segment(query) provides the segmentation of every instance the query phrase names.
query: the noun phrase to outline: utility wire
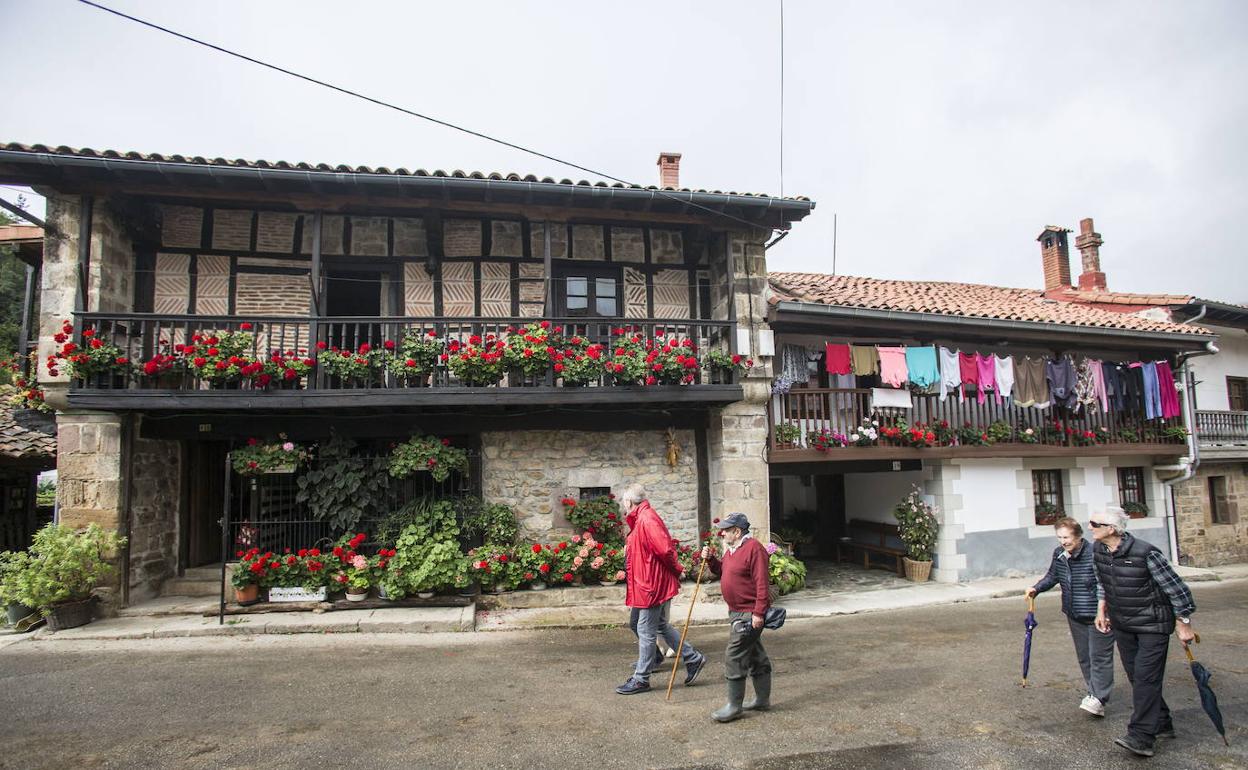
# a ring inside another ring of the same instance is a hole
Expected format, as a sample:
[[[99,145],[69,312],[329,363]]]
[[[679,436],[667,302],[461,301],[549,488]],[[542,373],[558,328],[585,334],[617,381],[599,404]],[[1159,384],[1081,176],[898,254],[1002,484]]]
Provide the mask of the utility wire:
[[[785,56],[784,45],[785,41],[784,26],[784,0],[779,0],[780,39],[779,52],[780,57],[779,68],[780,81],[779,86],[779,100],[780,104],[779,117],[779,175],[780,197],[784,196],[784,134],[785,100]]]
[[[274,71],[389,109],[491,142],[616,182],[632,187],[642,187],[631,182],[590,168],[422,113],[278,66],[171,29],[88,0],[78,0],[80,3],[178,38]],[[746,220],[691,201],[687,201],[662,190],[654,190],[656,194],[681,204],[754,228],[763,227],[760,223]]]

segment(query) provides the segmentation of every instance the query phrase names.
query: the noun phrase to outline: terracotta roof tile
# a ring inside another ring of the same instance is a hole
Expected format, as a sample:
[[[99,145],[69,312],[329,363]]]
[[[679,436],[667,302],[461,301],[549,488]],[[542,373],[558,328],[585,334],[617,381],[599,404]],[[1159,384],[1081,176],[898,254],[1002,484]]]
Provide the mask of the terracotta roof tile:
[[[228,166],[261,169],[295,169],[331,173],[348,173],[393,176],[414,176],[540,183],[588,187],[586,186],[657,190],[661,189],[671,192],[695,193],[765,198],[776,198],[767,194],[687,188],[630,185],[614,182],[562,179],[510,172],[450,171],[417,169],[411,172],[402,167],[391,170],[386,167],[373,168],[364,166],[294,163],[279,161],[213,158],[209,160],[202,156],[166,155],[155,153],[122,152],[114,150],[97,151],[91,148],[74,148],[62,145],[54,147],[41,144],[1,143],[0,148],[9,151],[98,158],[106,158],[195,165]],[[786,196],[783,200],[810,201],[806,196]]]
[[[0,460],[13,460],[27,462],[45,461],[50,468],[55,463],[56,449],[56,438],[52,435],[21,425],[15,417],[13,408],[0,400]]]
[[[812,273],[772,272],[767,276],[773,294],[769,302],[790,301],[871,309],[934,314],[998,320],[1015,320],[1059,325],[1200,335],[1211,333],[1202,327],[1152,320],[1128,313],[1104,310],[1073,302],[1048,299],[1040,290],[947,282],[904,281]]]

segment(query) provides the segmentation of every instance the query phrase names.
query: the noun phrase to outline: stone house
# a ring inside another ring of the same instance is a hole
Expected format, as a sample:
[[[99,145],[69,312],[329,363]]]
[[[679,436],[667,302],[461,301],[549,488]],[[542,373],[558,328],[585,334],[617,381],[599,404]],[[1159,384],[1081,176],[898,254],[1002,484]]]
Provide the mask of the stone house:
[[[86,330],[139,364],[201,332],[222,335],[247,329],[255,354],[376,346],[423,328],[460,342],[544,318],[602,343],[624,326],[648,337],[691,339],[702,352],[754,353],[759,365],[743,376],[701,376],[689,385],[622,386],[601,378],[584,387],[564,387],[552,376],[473,388],[443,372],[415,387],[391,376],[361,385],[314,368],[292,388],[260,387],[255,381],[218,388],[196,377],[69,380],[42,367],[40,378],[58,418],[59,519],[70,524],[100,523],[128,536],[123,600],[135,601],[190,568],[220,562],[232,550],[217,521],[280,514],[277,496],[243,512],[239,485],[228,470],[227,453],[251,437],[287,436],[294,441],[321,442],[333,432],[377,446],[425,433],[449,438],[472,453],[474,470],[461,481],[488,500],[512,505],[530,537],[566,531],[559,499],[644,481],[678,537],[689,540],[714,516],[741,509],[767,531],[766,411],[770,369],[766,353],[764,246],[774,229],[787,229],[814,209],[810,200],[679,188],[677,153],[660,156],[662,187],[633,187],[528,176],[244,161],[10,144],[0,147],[0,179],[32,187],[47,198],[47,226],[62,236],[45,240],[39,324],[39,359],[55,355],[64,320],[72,321],[71,340],[82,346]]]
[[[842,537],[870,542],[883,525],[895,524],[892,507],[916,485],[939,509],[942,523],[934,568],[935,580],[948,581],[1043,571],[1055,545],[1048,512],[1055,509],[1084,522],[1094,509],[1129,503],[1142,512],[1130,529],[1174,555],[1176,504],[1169,485],[1180,480],[1195,443],[1182,434],[1196,400],[1190,370],[1217,337],[1203,326],[1050,298],[1052,291],[942,282],[898,281],[804,273],[769,273],[768,322],[776,337],[775,375],[780,384],[770,403],[771,523],[774,531],[801,530],[821,556],[835,557]],[[979,399],[970,386],[942,397],[938,388],[882,389],[879,376],[828,373],[829,345],[928,347],[1017,360],[1066,357],[1121,363],[1164,361],[1172,366],[1185,413],[1168,419],[1150,419],[1140,410],[1088,406],[1075,410],[1021,405],[1016,397]],[[864,420],[886,427],[898,420],[967,434],[919,448],[891,440],[819,450],[820,436],[851,436]],[[1045,279],[1070,285],[1066,229],[1048,226],[1039,236]],[[775,429],[787,425],[799,438],[788,442]],[[995,424],[999,433],[993,441],[983,439]],[[1177,512],[1182,526],[1184,501],[1180,493]]]
[[[1051,285],[1049,297],[1103,310],[1183,323],[1198,324],[1217,334],[1216,352],[1206,349],[1187,359],[1193,386],[1194,429],[1197,440],[1182,479],[1174,484],[1180,562],[1199,567],[1248,561],[1248,521],[1239,515],[1242,505],[1248,505],[1248,307],[1189,295],[1128,293],[1108,290],[1105,272],[1101,269],[1099,248],[1104,242],[1090,218],[1082,220],[1076,242],[1082,252],[1085,271],[1075,286]]]

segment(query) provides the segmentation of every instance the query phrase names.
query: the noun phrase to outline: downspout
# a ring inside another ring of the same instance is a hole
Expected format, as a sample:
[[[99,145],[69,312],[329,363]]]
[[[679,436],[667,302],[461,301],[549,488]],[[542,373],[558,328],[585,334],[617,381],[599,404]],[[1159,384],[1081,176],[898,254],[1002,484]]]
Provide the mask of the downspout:
[[[1199,466],[1199,441],[1196,430],[1194,377],[1188,364],[1189,359],[1199,356],[1216,354],[1219,350],[1213,341],[1208,341],[1204,350],[1178,354],[1176,358],[1179,362],[1179,373],[1182,378],[1185,393],[1183,401],[1184,420],[1188,430],[1187,440],[1188,454],[1179,464],[1170,466],[1154,466],[1155,471],[1178,472],[1177,476],[1162,481],[1168,492],[1165,496],[1167,527],[1170,544],[1170,563],[1177,565],[1180,557],[1177,528],[1177,507],[1175,503],[1175,485],[1188,481],[1194,477]],[[1206,315],[1207,306],[1202,305],[1200,313],[1181,323],[1188,324],[1198,321]]]

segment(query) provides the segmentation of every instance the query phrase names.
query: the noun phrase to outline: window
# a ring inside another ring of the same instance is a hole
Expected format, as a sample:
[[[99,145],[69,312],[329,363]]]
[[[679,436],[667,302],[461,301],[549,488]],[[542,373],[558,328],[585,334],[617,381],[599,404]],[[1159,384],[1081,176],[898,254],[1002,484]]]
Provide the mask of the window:
[[[618,271],[613,268],[596,268],[575,266],[561,271],[557,274],[556,287],[561,314],[570,317],[621,317],[621,283],[618,276]]]
[[[1211,524],[1227,524],[1234,523],[1227,494],[1226,476],[1210,476],[1208,480],[1210,518]]]
[[[583,501],[607,496],[611,494],[611,487],[583,487],[579,489],[578,500]]]
[[[1118,469],[1119,501],[1125,508],[1127,504],[1133,503],[1137,504],[1145,502],[1144,474],[1142,467],[1123,467]]]
[[[1230,377],[1226,377],[1227,385],[1229,409],[1232,411],[1248,411],[1248,378],[1240,377]]]
[[[1058,470],[1036,470],[1032,472],[1033,496],[1033,502],[1036,524],[1051,524],[1065,515],[1062,472]]]

